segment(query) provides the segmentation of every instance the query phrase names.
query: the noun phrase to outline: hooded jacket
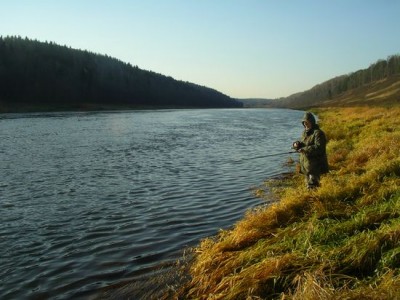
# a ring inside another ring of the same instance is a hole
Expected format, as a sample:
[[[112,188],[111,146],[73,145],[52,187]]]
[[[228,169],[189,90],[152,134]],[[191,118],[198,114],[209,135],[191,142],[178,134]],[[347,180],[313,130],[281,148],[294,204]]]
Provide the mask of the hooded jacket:
[[[316,175],[320,175],[328,172],[329,169],[328,164],[326,152],[326,142],[327,144],[325,133],[321,130],[316,122],[315,118],[312,113],[306,112],[304,116],[302,122],[304,126],[304,121],[309,121],[312,125],[310,129],[305,129],[302,135],[301,143],[301,147],[302,151],[300,155],[300,159],[301,173],[307,175],[311,174]]]

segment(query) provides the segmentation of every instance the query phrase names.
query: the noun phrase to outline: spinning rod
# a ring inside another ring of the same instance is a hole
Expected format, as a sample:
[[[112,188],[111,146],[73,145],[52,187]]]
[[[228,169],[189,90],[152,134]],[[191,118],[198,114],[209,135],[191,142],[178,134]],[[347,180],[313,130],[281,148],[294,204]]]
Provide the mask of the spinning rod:
[[[270,157],[282,155],[288,154],[299,153],[296,151],[290,151],[286,152],[276,153],[264,155],[251,157],[249,158],[243,158],[239,160],[235,161],[237,162],[241,162],[240,161],[256,159],[268,157]]]

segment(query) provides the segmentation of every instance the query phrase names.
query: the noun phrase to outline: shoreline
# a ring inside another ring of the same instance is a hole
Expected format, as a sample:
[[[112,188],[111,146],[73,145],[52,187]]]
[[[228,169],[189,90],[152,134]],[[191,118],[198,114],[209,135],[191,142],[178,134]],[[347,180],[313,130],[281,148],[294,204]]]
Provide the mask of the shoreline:
[[[8,114],[39,113],[83,112],[95,112],[118,111],[143,110],[157,110],[180,109],[239,109],[245,107],[236,107],[202,106],[187,106],[165,105],[119,105],[97,104],[85,103],[77,105],[73,105],[69,106],[65,105],[58,106],[44,105],[35,105],[19,103],[18,105],[14,105],[7,103],[2,103],[0,100],[0,114]]]
[[[155,267],[152,272],[140,275],[102,288],[94,292],[94,296],[90,299],[102,300],[123,299],[169,299],[181,285],[188,283],[190,280],[189,269],[190,261],[193,260],[193,254],[189,254],[189,256],[183,255],[175,261],[164,263],[160,263],[160,265]],[[186,251],[191,251],[191,248],[183,250]]]

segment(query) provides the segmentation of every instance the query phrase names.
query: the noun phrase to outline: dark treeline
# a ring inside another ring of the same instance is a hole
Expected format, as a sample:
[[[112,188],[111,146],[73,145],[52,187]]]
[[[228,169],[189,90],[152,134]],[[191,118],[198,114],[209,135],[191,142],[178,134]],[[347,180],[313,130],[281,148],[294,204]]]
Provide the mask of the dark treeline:
[[[215,90],[187,82],[180,81],[151,71],[142,70],[137,67],[108,56],[73,49],[69,47],[57,45],[51,42],[41,42],[19,37],[0,37],[0,108],[24,106],[28,105],[32,107],[39,106],[53,108],[83,108],[87,105],[93,107],[100,105],[124,107],[146,106],[205,107],[242,107],[241,103]]]
[[[276,107],[282,107],[301,108],[314,106],[323,101],[331,99],[347,91],[371,84],[372,83],[393,77],[400,74],[400,55],[392,55],[387,58],[387,60],[379,60],[375,63],[371,64],[369,68],[360,70],[346,75],[339,76],[317,85],[307,91],[294,94],[288,97],[275,100],[273,105]]]

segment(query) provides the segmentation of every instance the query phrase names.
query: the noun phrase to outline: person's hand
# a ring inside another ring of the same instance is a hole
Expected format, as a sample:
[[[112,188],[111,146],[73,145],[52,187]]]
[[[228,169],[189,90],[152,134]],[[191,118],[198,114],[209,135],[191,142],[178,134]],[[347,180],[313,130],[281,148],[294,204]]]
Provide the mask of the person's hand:
[[[301,148],[301,143],[299,141],[295,141],[292,145],[292,148],[296,150],[297,151],[299,151]]]

